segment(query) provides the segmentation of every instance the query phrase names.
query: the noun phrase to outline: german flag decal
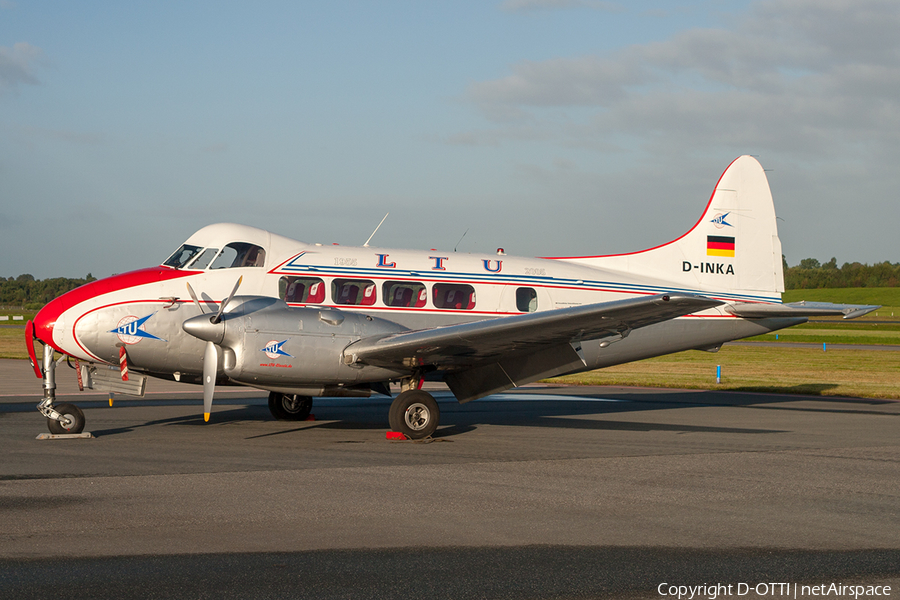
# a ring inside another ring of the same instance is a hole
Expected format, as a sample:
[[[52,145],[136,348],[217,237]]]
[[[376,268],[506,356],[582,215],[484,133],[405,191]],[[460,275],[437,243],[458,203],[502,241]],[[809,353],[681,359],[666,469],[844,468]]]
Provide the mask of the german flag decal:
[[[717,236],[707,236],[707,255],[712,256],[731,257],[735,256],[735,237]]]

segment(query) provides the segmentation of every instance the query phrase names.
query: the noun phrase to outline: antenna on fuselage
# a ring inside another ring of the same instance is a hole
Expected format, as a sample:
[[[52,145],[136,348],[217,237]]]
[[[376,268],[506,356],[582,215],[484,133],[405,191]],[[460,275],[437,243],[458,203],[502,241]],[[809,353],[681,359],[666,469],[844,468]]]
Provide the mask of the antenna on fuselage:
[[[390,213],[388,211],[384,217],[376,228],[366,241],[363,246],[364,247],[368,247],[371,240],[380,227],[384,222]]]
[[[469,228],[468,227],[456,244],[453,251],[456,252],[458,247],[462,240],[468,232],[469,230]]]

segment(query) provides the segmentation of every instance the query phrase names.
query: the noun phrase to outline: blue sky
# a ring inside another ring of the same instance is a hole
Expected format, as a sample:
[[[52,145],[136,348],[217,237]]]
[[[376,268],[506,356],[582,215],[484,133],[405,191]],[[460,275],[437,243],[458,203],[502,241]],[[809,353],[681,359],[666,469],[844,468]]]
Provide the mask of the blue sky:
[[[769,172],[784,250],[791,265],[806,257],[843,262],[897,261],[900,177],[900,3],[883,0],[660,1],[512,0],[493,2],[152,2],[40,2],[0,0],[0,276],[101,276],[159,263],[197,228],[219,221],[247,223],[308,242],[362,244],[386,212],[392,213],[371,244],[389,247],[452,248],[467,229],[460,251],[487,251],[503,245],[509,253],[535,256],[615,253],[638,250],[676,238],[696,221],[719,175],[738,154],[754,154]]]

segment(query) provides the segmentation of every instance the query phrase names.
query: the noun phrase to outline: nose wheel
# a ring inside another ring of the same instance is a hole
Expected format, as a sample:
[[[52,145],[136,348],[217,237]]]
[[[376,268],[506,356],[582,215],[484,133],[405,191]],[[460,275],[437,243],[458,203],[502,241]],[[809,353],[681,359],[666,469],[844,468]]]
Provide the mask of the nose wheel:
[[[392,430],[402,433],[411,439],[421,439],[433,435],[439,423],[440,413],[438,405],[434,398],[426,392],[419,390],[408,390],[399,394],[392,403],[389,413],[389,421]]]
[[[54,407],[57,413],[59,413],[61,420],[48,418],[48,429],[53,434],[75,434],[82,433],[85,425],[85,420],[83,412],[76,405],[68,403],[63,403]]]

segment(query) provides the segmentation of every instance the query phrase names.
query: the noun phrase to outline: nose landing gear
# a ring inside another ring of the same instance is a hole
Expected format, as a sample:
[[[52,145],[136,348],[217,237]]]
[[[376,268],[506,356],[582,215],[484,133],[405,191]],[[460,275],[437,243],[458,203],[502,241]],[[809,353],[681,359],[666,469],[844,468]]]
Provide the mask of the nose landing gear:
[[[44,345],[42,373],[43,398],[36,408],[47,418],[49,431],[53,434],[75,434],[82,433],[85,425],[84,413],[74,404],[64,403],[54,407],[56,385],[55,380],[55,368],[63,358],[58,361],[53,361],[53,349],[48,345]]]

